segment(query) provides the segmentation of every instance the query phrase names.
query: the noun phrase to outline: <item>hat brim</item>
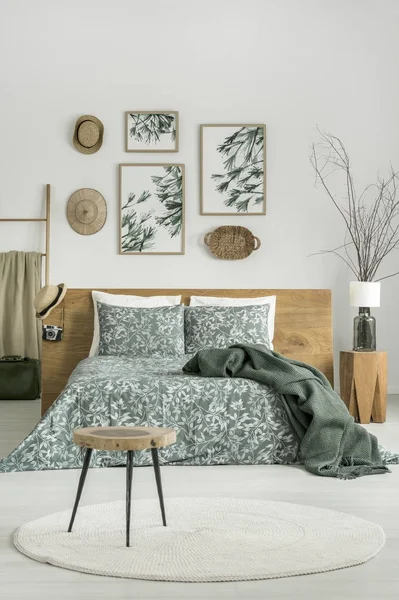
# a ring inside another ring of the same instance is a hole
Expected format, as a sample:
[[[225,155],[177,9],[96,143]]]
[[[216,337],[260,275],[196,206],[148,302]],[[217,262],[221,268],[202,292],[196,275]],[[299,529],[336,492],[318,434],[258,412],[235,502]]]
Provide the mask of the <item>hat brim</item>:
[[[76,149],[80,152],[86,154],[92,154],[97,152],[101,148],[103,141],[103,137],[104,127],[101,121],[97,118],[91,115],[83,115],[77,119],[74,132],[73,139],[73,143]],[[97,141],[93,146],[89,148],[84,146],[79,142],[78,137],[78,130],[81,123],[88,120],[93,121],[97,125],[99,129],[99,137]]]
[[[60,304],[65,296],[67,291],[67,289],[66,285],[62,283],[57,286],[58,287],[62,289],[61,293],[57,301],[54,305],[47,309],[47,311],[43,314],[36,313],[36,318],[40,320],[43,320],[47,318],[47,317],[56,306]]]
[[[107,218],[107,207],[105,199],[97,190],[90,188],[81,188],[72,194],[68,201],[67,208],[67,219],[73,230],[82,235],[91,235],[96,233],[101,230],[105,223]],[[84,220],[84,215],[79,216],[77,211],[83,200],[89,202],[95,206],[95,211],[97,215],[95,219],[86,223]]]

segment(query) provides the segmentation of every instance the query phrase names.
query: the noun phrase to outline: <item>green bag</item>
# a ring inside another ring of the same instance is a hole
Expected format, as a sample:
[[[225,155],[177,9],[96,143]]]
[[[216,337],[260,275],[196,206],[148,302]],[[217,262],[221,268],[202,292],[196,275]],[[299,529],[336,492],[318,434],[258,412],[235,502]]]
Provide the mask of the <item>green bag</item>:
[[[31,400],[39,398],[41,391],[40,360],[19,356],[3,356],[0,360],[0,400]]]

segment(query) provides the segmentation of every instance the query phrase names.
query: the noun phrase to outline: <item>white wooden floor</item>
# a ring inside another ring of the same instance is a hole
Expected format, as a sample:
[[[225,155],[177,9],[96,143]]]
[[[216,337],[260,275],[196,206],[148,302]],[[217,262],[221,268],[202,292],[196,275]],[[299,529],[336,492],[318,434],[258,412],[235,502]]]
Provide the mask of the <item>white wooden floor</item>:
[[[165,496],[219,496],[267,499],[309,504],[344,511],[380,524],[387,534],[387,545],[379,555],[364,565],[329,573],[268,581],[208,584],[185,584],[137,581],[91,576],[38,563],[18,553],[11,544],[12,531],[22,523],[51,512],[71,508],[79,474],[77,470],[0,474],[0,600],[106,600],[191,598],[212,600],[228,598],[284,600],[347,600],[397,600],[399,596],[399,466],[394,466],[392,474],[368,477],[352,481],[345,481],[317,477],[309,474],[299,467],[269,466],[232,467],[166,467],[162,470]],[[124,498],[124,469],[91,469],[82,499],[82,505]],[[387,447],[399,452],[399,398],[390,398],[388,423],[368,426]],[[134,497],[154,497],[156,491],[151,468],[135,469],[134,478]],[[0,429],[1,451],[12,443],[11,433],[2,417],[0,402]]]
[[[6,456],[15,448],[17,444],[25,438],[40,420],[41,408],[41,399],[30,401],[0,401],[0,457]]]

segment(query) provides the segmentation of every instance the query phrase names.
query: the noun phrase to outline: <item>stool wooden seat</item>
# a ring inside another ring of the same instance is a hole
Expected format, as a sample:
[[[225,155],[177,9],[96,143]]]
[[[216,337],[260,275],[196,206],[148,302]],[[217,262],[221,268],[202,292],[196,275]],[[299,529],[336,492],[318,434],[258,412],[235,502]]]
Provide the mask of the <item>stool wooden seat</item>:
[[[126,546],[130,546],[131,493],[131,489],[133,469],[133,459],[134,451],[147,449],[151,449],[155,476],[162,517],[163,525],[166,526],[166,520],[159,463],[158,448],[173,444],[176,440],[176,431],[168,428],[148,427],[113,426],[109,427],[92,427],[76,430],[73,435],[73,441],[86,449],[76,497],[68,529],[71,533],[90,462],[92,450],[127,451],[126,474]]]
[[[113,427],[95,427],[83,428],[75,431],[73,435],[73,440],[75,444],[88,448],[100,450],[119,451],[140,450],[153,448],[157,448],[173,444],[176,440],[176,431],[168,428],[148,427],[115,426]]]

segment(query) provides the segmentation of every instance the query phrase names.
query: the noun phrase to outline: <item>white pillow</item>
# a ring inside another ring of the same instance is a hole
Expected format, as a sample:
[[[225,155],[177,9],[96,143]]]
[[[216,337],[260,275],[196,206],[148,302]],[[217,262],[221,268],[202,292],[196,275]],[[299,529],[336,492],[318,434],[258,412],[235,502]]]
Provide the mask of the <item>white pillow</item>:
[[[94,308],[94,327],[93,338],[91,348],[89,353],[89,357],[98,355],[100,332],[97,305],[98,301],[105,304],[116,306],[143,308],[149,308],[180,305],[181,301],[181,296],[155,296],[147,297],[131,295],[119,295],[96,291],[92,291],[92,295]]]
[[[221,297],[191,296],[190,301],[190,306],[237,306],[260,305],[270,304],[270,307],[268,317],[268,328],[270,339],[270,346],[273,350],[273,342],[275,322],[276,300],[276,296],[272,296],[252,298],[233,298]]]

